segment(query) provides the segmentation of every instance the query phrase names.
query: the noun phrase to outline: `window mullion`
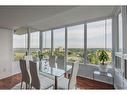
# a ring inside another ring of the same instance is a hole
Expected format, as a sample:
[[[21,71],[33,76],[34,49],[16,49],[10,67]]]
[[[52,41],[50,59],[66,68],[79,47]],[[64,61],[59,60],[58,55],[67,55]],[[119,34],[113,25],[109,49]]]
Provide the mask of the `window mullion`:
[[[84,64],[85,64],[89,63],[87,61],[87,24],[85,22],[84,27]]]

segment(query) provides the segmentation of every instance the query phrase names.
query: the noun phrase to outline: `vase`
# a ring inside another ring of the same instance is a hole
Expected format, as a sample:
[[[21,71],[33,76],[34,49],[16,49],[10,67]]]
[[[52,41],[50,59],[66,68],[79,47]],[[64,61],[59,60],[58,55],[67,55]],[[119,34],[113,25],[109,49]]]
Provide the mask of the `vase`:
[[[107,72],[108,71],[107,64],[102,65],[104,64],[100,64],[99,67],[99,71],[102,72]]]

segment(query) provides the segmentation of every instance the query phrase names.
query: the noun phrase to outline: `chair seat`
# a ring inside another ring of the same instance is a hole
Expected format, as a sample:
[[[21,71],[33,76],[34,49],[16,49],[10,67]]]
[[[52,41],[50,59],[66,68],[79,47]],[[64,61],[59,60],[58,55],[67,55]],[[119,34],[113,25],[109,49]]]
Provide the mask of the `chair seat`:
[[[41,75],[50,79],[55,80],[55,77],[51,75],[41,72]]]
[[[53,80],[46,77],[42,75],[39,75],[40,85],[41,85],[41,89],[47,89],[53,86],[54,85],[54,81]]]
[[[68,89],[68,87],[69,79],[65,78],[62,78],[58,80],[58,89]]]
[[[14,90],[20,90],[21,86],[21,82],[15,85],[15,86],[10,89]],[[22,89],[26,90],[26,86],[24,85],[22,85]],[[23,84],[25,84],[24,81]]]
[[[54,82],[54,81],[48,78],[41,75],[39,76],[41,87],[41,89],[47,89],[53,86]],[[21,84],[22,83],[19,83],[12,88],[10,89],[15,90],[20,90]],[[25,90],[26,89],[24,84],[22,88],[23,89]]]
[[[72,65],[71,77],[69,79],[65,78],[60,78],[62,79],[58,81],[58,88],[62,89],[60,88],[65,89],[76,89],[76,77],[78,72],[79,64],[77,62]]]
[[[13,88],[10,89],[15,90],[19,90],[21,86],[21,83],[16,84]],[[23,86],[23,88],[24,88],[24,87]]]
[[[41,75],[53,80],[55,80],[55,76],[51,75],[41,72]],[[64,75],[63,75],[59,77],[57,78],[59,79],[64,78]]]

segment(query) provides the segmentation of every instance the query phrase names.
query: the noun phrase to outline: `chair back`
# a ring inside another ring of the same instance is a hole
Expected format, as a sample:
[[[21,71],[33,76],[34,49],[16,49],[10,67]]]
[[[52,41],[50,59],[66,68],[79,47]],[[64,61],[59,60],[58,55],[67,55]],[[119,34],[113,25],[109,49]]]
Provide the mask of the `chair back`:
[[[32,55],[28,55],[26,56],[25,57],[26,63],[28,70],[29,68],[29,61],[33,61]]]
[[[30,80],[30,84],[32,80],[31,81],[31,77],[30,70],[29,61],[33,61],[32,55],[27,55],[26,57],[25,55],[26,65],[27,69]]]
[[[49,66],[51,67],[55,67],[55,63],[56,59],[55,61],[55,56],[50,56],[49,59]]]
[[[64,56],[58,56],[56,61],[57,65],[57,68],[63,69],[64,71],[65,67],[64,69],[65,66],[65,62],[64,64],[65,60],[64,62]]]
[[[71,75],[69,80],[68,89],[74,89],[76,85],[76,77],[78,72],[79,64],[80,63],[76,62],[72,64],[72,68]]]
[[[40,83],[37,71],[37,63],[30,61],[29,62],[30,68],[30,72],[32,80],[31,83],[31,87],[34,87],[36,89],[40,89]]]
[[[26,82],[28,85],[30,83],[30,79],[27,69],[26,64],[26,60],[21,60],[23,59],[19,60],[20,64],[20,68],[22,75],[22,81]]]

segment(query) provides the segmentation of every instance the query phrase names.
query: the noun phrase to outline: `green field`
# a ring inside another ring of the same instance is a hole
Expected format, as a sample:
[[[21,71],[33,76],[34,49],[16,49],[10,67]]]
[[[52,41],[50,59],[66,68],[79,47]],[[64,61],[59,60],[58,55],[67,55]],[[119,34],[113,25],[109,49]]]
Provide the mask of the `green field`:
[[[80,48],[69,48],[68,51],[68,55],[67,59],[69,63],[73,63],[75,61],[79,61],[80,63],[84,63],[84,54],[83,52],[84,50]],[[98,52],[97,54],[98,50],[101,50],[101,48],[90,48],[92,49],[87,49],[87,62],[91,64],[98,64],[100,63],[98,59]],[[14,60],[16,60],[23,59],[26,53],[25,54],[25,50],[17,49],[19,50],[15,50],[14,55]],[[64,48],[63,50],[55,49],[53,53],[52,54],[52,55],[59,56],[64,56],[65,52],[64,54]],[[50,49],[45,49],[43,52],[43,57],[46,58],[50,56],[51,54]],[[111,49],[107,49],[106,52],[107,52],[109,56],[109,60],[108,63],[111,63],[112,61],[112,53]],[[37,55],[37,49],[32,49],[31,55],[32,53],[33,57],[36,57]]]
[[[15,52],[14,55],[14,60],[16,61],[20,59],[23,59],[25,55],[25,53],[17,52]]]

